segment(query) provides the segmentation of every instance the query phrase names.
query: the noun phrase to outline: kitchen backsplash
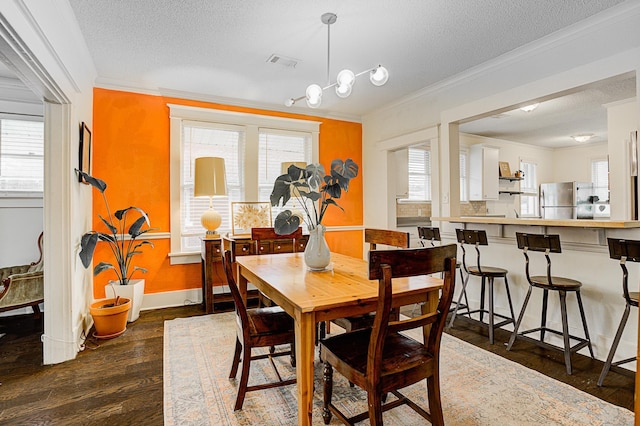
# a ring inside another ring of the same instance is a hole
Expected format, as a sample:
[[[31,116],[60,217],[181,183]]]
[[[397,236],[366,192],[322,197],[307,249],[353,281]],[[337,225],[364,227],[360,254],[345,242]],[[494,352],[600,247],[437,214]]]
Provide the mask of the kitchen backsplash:
[[[430,217],[432,212],[431,207],[431,203],[396,203],[396,217]],[[461,203],[460,207],[462,216],[471,215],[480,215],[487,214],[486,201],[472,201],[467,203]]]

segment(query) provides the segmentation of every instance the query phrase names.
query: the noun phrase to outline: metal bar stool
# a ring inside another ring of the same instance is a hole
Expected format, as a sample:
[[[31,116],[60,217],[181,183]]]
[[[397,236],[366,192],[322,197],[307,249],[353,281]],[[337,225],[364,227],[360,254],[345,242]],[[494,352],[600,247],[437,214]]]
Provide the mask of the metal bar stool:
[[[432,247],[436,246],[435,241],[441,242],[441,237],[440,232],[438,227],[434,227],[418,226],[417,229],[418,229],[419,241],[422,247],[427,247],[426,243],[428,242]],[[462,314],[468,315],[469,308],[469,304],[466,292],[463,291],[463,295],[465,303],[460,305],[460,309],[466,310]],[[464,277],[461,266],[461,262],[456,262],[456,268],[460,274],[460,283],[464,282]],[[457,305],[457,304],[454,300],[449,311],[453,311]]]
[[[628,285],[628,270],[626,266],[626,261],[636,262],[640,262],[640,241],[617,239],[608,238],[609,252],[611,259],[620,259],[620,264],[623,274],[622,284],[623,286],[623,296],[626,302],[626,306],[606,361],[597,383],[598,386],[602,386],[604,380],[612,365],[617,366],[636,360],[636,356],[615,362],[612,362],[630,313],[631,306],[639,307],[639,292],[629,292]]]
[[[466,313],[470,318],[473,313],[479,313],[480,322],[483,322],[484,313],[488,314],[488,321],[489,340],[492,345],[494,342],[494,329],[510,323],[515,323],[515,317],[509,289],[507,275],[508,271],[502,268],[489,266],[482,266],[481,263],[479,246],[484,246],[488,245],[486,233],[484,230],[468,230],[456,229],[457,240],[460,244],[462,251],[462,266],[467,275],[463,283],[463,287],[449,323],[448,328],[452,327],[461,303],[461,299],[466,293],[466,289],[470,275],[481,277],[480,309],[475,310],[471,310]],[[494,312],[494,278],[503,278],[505,286],[511,317],[508,317]],[[477,266],[471,266],[467,267],[465,244],[475,245]],[[485,310],[485,288],[488,281],[488,296],[489,308]],[[495,324],[495,317],[503,319],[504,320]]]
[[[592,359],[594,358],[581,297],[580,290],[582,283],[576,280],[552,275],[550,253],[561,253],[561,248],[559,235],[551,235],[516,233],[518,249],[522,249],[526,262],[525,268],[527,279],[530,285],[523,306],[506,349],[511,350],[516,338],[529,341],[539,346],[549,349],[558,349],[563,350],[567,373],[572,375],[571,354],[587,346]],[[540,327],[518,333],[533,287],[541,288],[543,293],[542,318]],[[566,298],[567,292],[575,292],[584,330],[585,338],[570,335],[568,325],[567,317]],[[558,292],[560,301],[562,332],[546,327],[548,299],[549,290]],[[530,276],[530,264],[529,251],[544,252],[547,263],[547,274],[543,276]],[[563,348],[544,341],[546,331],[563,337]],[[540,332],[540,340],[532,338],[525,334]],[[577,341],[575,345],[571,346],[570,339]]]

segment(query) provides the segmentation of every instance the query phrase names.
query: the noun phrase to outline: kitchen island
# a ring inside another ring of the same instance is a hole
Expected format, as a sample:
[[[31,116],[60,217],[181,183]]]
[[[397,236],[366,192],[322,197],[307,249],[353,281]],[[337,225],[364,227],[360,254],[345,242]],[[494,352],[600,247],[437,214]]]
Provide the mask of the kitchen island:
[[[622,273],[619,261],[609,258],[607,238],[620,238],[640,240],[640,221],[596,220],[568,220],[529,218],[514,218],[481,216],[439,217],[433,216],[433,226],[440,227],[443,243],[457,243],[455,229],[481,229],[487,232],[489,246],[480,247],[483,265],[490,265],[507,269],[515,312],[519,312],[528,288],[523,252],[517,248],[515,233],[559,234],[563,253],[552,254],[554,275],[569,277],[583,282],[582,295],[587,321],[596,358],[602,360],[606,358],[625,306],[622,294]],[[638,321],[630,320],[627,325],[616,354],[616,360],[636,356],[638,345]],[[542,306],[540,294],[533,293],[521,329],[529,329],[539,326]],[[573,302],[568,305],[569,327],[571,334],[579,336],[583,335],[579,313]],[[559,302],[556,297],[549,297],[548,325],[561,330]],[[530,253],[532,275],[542,275],[546,273],[546,262],[542,253]],[[471,277],[467,289],[470,303],[474,308],[480,305],[479,279]],[[630,291],[637,291],[640,278],[640,264],[628,261]],[[496,290],[496,312],[506,315],[508,311],[505,292],[499,285]],[[467,265],[476,265],[475,249],[467,249],[466,258]],[[456,281],[456,299],[460,287]],[[626,364],[625,368],[634,368],[634,364]],[[507,325],[505,329],[511,331],[513,326]],[[457,255],[462,261],[462,250]],[[513,351],[519,350],[518,345],[514,345]],[[589,355],[584,348],[580,353]]]

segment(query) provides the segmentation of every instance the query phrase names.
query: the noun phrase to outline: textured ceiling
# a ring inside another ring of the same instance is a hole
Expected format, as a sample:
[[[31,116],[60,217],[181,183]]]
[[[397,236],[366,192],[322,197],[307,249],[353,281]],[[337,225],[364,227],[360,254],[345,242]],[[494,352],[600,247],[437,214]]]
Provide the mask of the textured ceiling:
[[[339,18],[331,28],[330,78],[332,83],[338,71],[347,67],[358,72],[382,63],[390,71],[390,81],[383,87],[373,87],[364,76],[359,78],[349,99],[339,99],[331,90],[324,93],[321,113],[357,117],[550,34],[622,2],[618,0],[405,0],[398,2],[383,0],[318,1],[306,0],[131,0],[70,1],[98,71],[97,85],[157,91],[180,91],[228,99],[249,105],[283,108],[283,102],[288,98],[301,96],[312,81],[325,86],[327,82],[327,28],[319,19],[324,12],[335,12]],[[298,60],[296,67],[290,68],[266,61],[273,53]],[[308,107],[295,105],[297,111],[309,112]]]

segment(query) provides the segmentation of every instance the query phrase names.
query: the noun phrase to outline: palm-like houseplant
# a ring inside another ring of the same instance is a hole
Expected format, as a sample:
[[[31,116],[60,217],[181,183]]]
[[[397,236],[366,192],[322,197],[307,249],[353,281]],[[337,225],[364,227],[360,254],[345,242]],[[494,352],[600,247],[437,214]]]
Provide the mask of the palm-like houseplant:
[[[153,243],[147,240],[140,240],[141,236],[152,230],[148,216],[142,209],[132,206],[119,210],[112,214],[105,193],[107,184],[102,180],[76,169],[83,179],[86,182],[101,193],[107,210],[107,216],[98,215],[106,230],[102,231],[93,230],[84,234],[81,239],[81,249],[79,256],[84,267],[88,268],[92,261],[98,241],[107,242],[115,262],[100,261],[93,269],[93,275],[95,276],[107,270],[114,270],[118,281],[109,283],[124,286],[129,285],[135,272],[147,273],[147,269],[133,265],[133,257],[142,253],[142,248],[147,245],[153,247]],[[138,291],[138,297],[134,296],[132,313],[129,314],[129,322],[137,319],[144,289],[142,285]],[[114,303],[118,304],[118,296]]]

